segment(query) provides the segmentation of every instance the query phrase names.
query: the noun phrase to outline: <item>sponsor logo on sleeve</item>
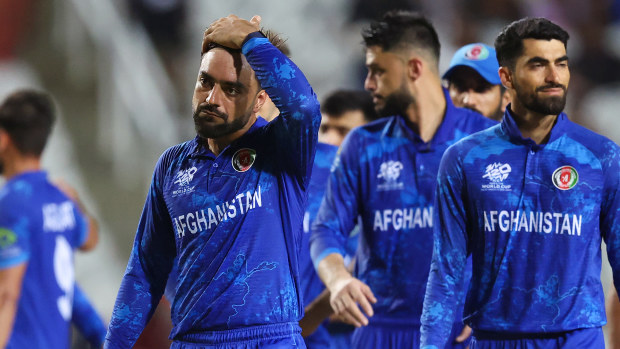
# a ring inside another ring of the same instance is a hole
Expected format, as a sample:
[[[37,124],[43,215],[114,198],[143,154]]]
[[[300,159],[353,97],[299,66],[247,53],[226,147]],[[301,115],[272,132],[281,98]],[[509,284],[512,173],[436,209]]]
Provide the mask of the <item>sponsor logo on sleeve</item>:
[[[247,148],[243,148],[234,153],[232,160],[232,165],[236,172],[245,172],[251,168],[255,161],[256,155],[256,151],[253,149]]]
[[[504,182],[508,177],[511,171],[511,166],[508,164],[504,164],[497,162],[488,165],[485,169],[485,173],[482,177],[489,180],[489,184],[482,184],[482,191],[511,191],[511,185],[504,184]]]
[[[552,175],[552,179],[553,183],[558,189],[563,190],[568,190],[573,188],[577,183],[579,178],[578,173],[574,167],[570,166],[562,166],[555,170]]]
[[[400,174],[404,167],[400,161],[391,161],[383,162],[380,166],[379,173],[377,176],[378,179],[382,179],[383,183],[378,184],[377,189],[379,191],[400,190],[404,189],[404,184],[402,181],[398,181]]]
[[[0,248],[4,249],[12,245],[16,242],[17,238],[15,233],[10,230],[2,228],[0,228]]]

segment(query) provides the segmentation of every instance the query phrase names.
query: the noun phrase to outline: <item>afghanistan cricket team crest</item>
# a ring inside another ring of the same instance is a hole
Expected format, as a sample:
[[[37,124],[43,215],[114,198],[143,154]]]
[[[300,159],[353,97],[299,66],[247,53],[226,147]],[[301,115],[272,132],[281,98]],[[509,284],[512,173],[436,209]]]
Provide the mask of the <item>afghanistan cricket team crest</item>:
[[[471,60],[484,60],[489,57],[489,53],[488,49],[481,45],[474,45],[470,50],[465,53],[465,58]]]
[[[234,169],[238,172],[245,172],[251,168],[255,161],[256,155],[256,151],[252,149],[248,148],[243,148],[234,153],[232,160],[232,165]]]
[[[568,190],[574,187],[577,183],[579,178],[578,173],[574,167],[570,166],[562,166],[555,170],[552,176],[553,183],[558,189],[563,190]]]

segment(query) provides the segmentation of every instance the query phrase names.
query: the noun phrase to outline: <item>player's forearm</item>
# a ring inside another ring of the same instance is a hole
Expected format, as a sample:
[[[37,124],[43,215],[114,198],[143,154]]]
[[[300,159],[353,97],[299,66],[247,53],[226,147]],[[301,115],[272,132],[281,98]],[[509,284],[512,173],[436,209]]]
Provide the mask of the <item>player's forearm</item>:
[[[334,288],[337,282],[343,279],[351,278],[352,276],[346,268],[342,255],[335,253],[331,253],[321,260],[318,265],[317,271],[321,279],[328,289],[331,290]]]
[[[260,83],[279,110],[281,115],[293,119],[288,121],[304,121],[308,124],[315,119],[320,122],[319,102],[304,74],[291,60],[274,46],[266,38],[258,37],[247,40],[242,49],[243,53],[252,67]]]
[[[0,348],[5,348],[7,344],[11,334],[13,326],[15,315],[17,310],[18,298],[10,294],[6,293],[2,293],[0,296]]]
[[[334,312],[330,304],[330,293],[328,289],[324,289],[322,293],[313,300],[304,310],[305,314],[300,322],[300,326],[302,329],[302,336],[306,337],[314,333],[321,323],[330,316]]]

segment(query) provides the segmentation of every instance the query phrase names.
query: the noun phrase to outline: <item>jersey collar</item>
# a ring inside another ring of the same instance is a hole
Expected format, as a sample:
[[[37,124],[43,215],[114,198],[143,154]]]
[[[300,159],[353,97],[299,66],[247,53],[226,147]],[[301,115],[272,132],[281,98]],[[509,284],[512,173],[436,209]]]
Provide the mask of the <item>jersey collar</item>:
[[[530,138],[523,138],[523,137],[514,119],[513,113],[508,105],[505,110],[504,117],[501,123],[501,130],[512,140],[519,143],[530,146],[533,148],[541,148],[553,142],[564,134],[564,130],[568,120],[567,115],[563,112],[558,115],[554,124],[551,130],[549,139],[547,143],[538,145]]]
[[[456,122],[457,118],[456,113],[456,108],[453,104],[449,96],[448,90],[444,88],[443,90],[446,103],[446,107],[443,119],[432,139],[428,142],[424,142],[418,134],[411,129],[406,120],[406,117],[401,115],[397,116],[397,120],[399,127],[402,131],[403,135],[411,140],[414,144],[418,151],[424,152],[433,150],[437,146],[446,143],[454,138],[454,130],[456,126]]]

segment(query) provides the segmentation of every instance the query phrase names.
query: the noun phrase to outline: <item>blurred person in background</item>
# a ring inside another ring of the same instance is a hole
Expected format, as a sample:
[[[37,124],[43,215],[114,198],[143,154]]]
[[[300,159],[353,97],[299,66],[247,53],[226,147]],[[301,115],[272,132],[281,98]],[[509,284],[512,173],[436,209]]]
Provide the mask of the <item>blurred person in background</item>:
[[[344,90],[338,90],[331,93],[325,98],[321,104],[321,111],[322,115],[321,126],[319,132],[319,142],[333,145],[339,147],[342,143],[345,137],[353,128],[361,126],[378,118],[370,94],[366,91]]]
[[[168,149],[157,163],[128,266],[120,288],[106,340],[105,348],[124,348],[132,346],[160,300],[175,258],[178,272],[172,309],[172,348],[227,347],[243,348],[250,344],[281,348],[304,347],[298,323],[303,311],[299,283],[298,258],[305,201],[317,140],[320,117],[319,103],[303,73],[260,32],[260,17],[256,16],[249,21],[231,15],[213,22],[205,33],[200,67],[192,102],[197,138]],[[268,93],[281,114],[270,123],[257,115]]]
[[[422,348],[442,348],[451,329],[452,319],[460,309],[456,302],[464,294],[464,267],[468,254],[475,262],[467,293],[464,317],[473,330],[472,348],[605,348],[601,326],[605,324],[604,301],[601,279],[601,241],[605,240],[616,286],[620,277],[620,148],[610,140],[570,121],[564,111],[570,78],[567,50],[568,32],[545,18],[524,18],[506,26],[495,40],[502,84],[509,90],[511,102],[500,125],[470,136],[449,148],[442,159],[438,176],[435,245],[422,318]]]
[[[435,180],[440,158],[446,148],[460,138],[493,125],[492,121],[475,112],[454,106],[446,90],[442,88],[438,68],[440,44],[433,26],[427,19],[416,13],[392,10],[362,32],[366,48],[366,63],[368,71],[365,87],[371,93],[376,109],[383,118],[354,130],[346,138],[334,163],[326,194],[312,228],[311,253],[319,275],[331,293],[331,305],[337,314],[356,326],[352,339],[352,348],[418,348],[420,317],[433,246],[432,237],[432,219]],[[353,276],[346,268],[344,261],[346,239],[358,220],[360,215],[362,225]],[[463,329],[462,321],[456,320],[449,342],[456,347],[465,347],[467,343],[453,343]],[[458,341],[465,342],[470,333],[464,331]]]
[[[0,106],[0,173],[8,180],[0,192],[0,348],[69,348],[69,343],[75,287],[73,264],[73,249],[89,250],[95,247],[98,240],[98,228],[95,219],[87,212],[74,191],[50,182],[45,171],[41,169],[40,159],[55,119],[53,103],[47,94],[31,90],[22,90],[10,94]],[[96,330],[85,329],[86,334],[96,334]],[[83,294],[78,290],[78,298]]]
[[[447,83],[450,96],[455,106],[471,109],[493,120],[500,121],[508,101],[508,95],[501,83],[498,71],[499,67],[495,53],[495,49],[482,43],[473,43],[461,47],[452,58],[448,70],[444,73],[443,78]]]
[[[310,185],[306,211],[304,218],[302,246],[300,258],[300,265],[305,312],[304,318],[299,321],[307,348],[349,348],[353,326],[344,323],[326,321],[333,312],[329,303],[329,292],[323,292],[325,288],[318,276],[310,255],[310,247],[309,240],[311,224],[315,218],[327,187],[330,170],[338,148],[347,134],[354,128],[365,124],[377,118],[371,96],[365,91],[343,90],[337,90],[326,97],[321,105],[322,118],[316,155]],[[355,252],[359,230],[353,230],[347,242],[347,253],[350,261]]]

